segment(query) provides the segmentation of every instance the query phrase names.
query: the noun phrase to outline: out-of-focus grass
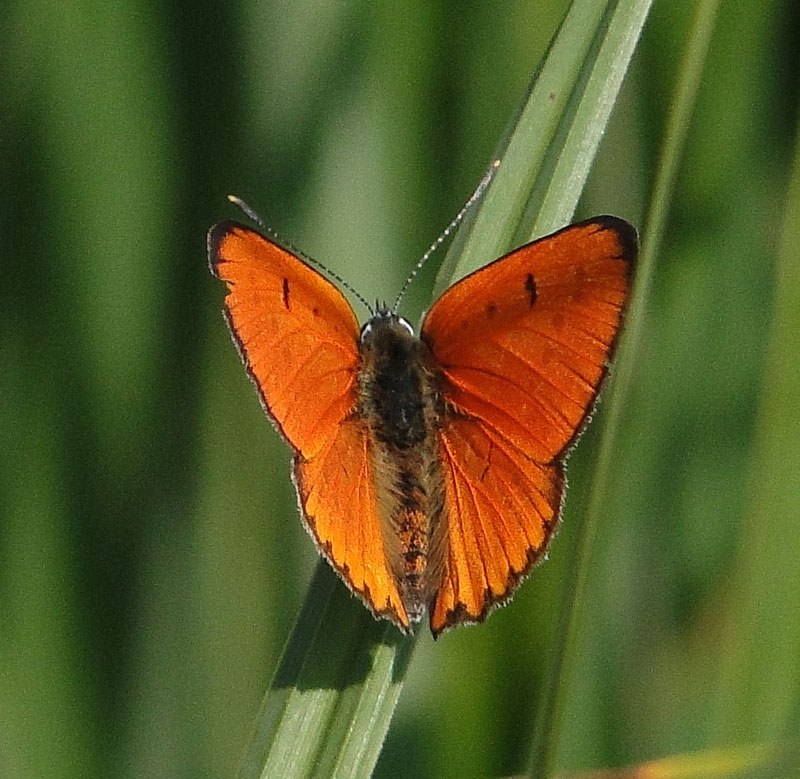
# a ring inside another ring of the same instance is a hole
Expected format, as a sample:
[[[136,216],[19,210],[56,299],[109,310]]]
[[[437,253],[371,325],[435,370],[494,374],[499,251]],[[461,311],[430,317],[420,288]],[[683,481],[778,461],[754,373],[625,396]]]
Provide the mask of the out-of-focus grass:
[[[0,318],[0,773],[11,776],[231,776],[311,572],[316,554],[292,513],[287,453],[265,421],[217,314],[222,294],[206,271],[202,245],[207,226],[230,213],[223,197],[232,191],[250,201],[277,230],[351,280],[365,295],[392,298],[403,275],[472,190],[567,3],[345,5],[336,3],[158,6],[128,0],[119,4],[18,2],[7,9],[0,58],[0,232],[4,247]],[[753,437],[766,350],[797,105],[797,9],[789,0],[742,0],[720,13],[659,260],[631,399],[624,412],[614,493],[588,586],[592,595],[558,762],[567,769],[622,765],[744,741],[745,717],[731,711],[732,725],[714,725],[733,693],[719,693],[718,675],[729,650],[738,653],[724,690],[745,691],[750,712],[766,701],[750,669],[779,650],[783,689],[797,689],[799,670],[784,639],[794,611],[775,598],[756,638],[735,626],[742,575],[781,570],[784,544],[743,544],[740,530],[757,510],[771,514],[751,485],[773,478],[765,436]],[[421,641],[378,767],[378,776],[478,776],[511,774],[522,769],[571,549],[571,518],[581,511],[594,436],[591,428],[572,458],[566,520],[550,554],[512,602],[481,627],[454,631],[436,643]],[[692,4],[656,3],[579,211],[641,218]],[[407,307],[415,315],[428,297],[431,267]],[[775,418],[797,423],[790,397]]]
[[[780,748],[793,747],[796,753],[800,744],[797,727],[800,717],[800,678],[797,674],[797,660],[800,655],[800,624],[789,616],[800,600],[800,577],[797,572],[800,552],[797,529],[798,488],[796,478],[800,470],[800,422],[795,403],[800,394],[800,362],[797,358],[800,324],[800,128],[798,124],[792,173],[786,192],[783,221],[779,226],[775,274],[775,301],[765,345],[765,360],[747,486],[747,500],[731,578],[731,594],[716,715],[717,736],[726,743],[777,741]]]

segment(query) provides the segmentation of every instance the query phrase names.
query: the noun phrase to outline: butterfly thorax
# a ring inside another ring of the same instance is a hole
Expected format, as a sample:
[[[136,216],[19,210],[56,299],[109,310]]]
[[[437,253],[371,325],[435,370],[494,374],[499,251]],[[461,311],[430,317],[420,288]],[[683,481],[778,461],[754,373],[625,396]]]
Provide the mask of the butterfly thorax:
[[[368,425],[370,453],[376,473],[376,490],[387,562],[396,580],[405,606],[412,620],[419,620],[438,586],[442,568],[442,552],[437,529],[443,505],[443,484],[436,443],[443,409],[437,378],[427,346],[415,336],[409,324],[392,313],[380,312],[362,330],[360,347],[359,390],[359,413]]]

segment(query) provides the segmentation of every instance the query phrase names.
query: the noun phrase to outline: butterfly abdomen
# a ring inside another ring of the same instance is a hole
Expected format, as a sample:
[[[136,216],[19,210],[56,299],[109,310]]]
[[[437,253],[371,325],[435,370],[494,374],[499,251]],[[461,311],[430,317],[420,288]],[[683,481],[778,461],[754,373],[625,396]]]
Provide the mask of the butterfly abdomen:
[[[379,315],[366,326],[362,334],[359,379],[359,413],[364,419],[370,432],[370,449],[375,475],[385,554],[410,619],[415,622],[422,617],[429,602],[439,585],[442,566],[438,544],[432,543],[443,506],[443,482],[434,441],[439,422],[441,401],[431,369],[427,348],[411,331],[409,326],[394,315]]]

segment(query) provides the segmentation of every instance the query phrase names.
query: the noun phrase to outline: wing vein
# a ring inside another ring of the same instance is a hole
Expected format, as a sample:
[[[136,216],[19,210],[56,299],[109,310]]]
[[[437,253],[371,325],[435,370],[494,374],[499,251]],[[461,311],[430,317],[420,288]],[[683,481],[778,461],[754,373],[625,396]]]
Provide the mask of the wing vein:
[[[521,328],[526,332],[542,338],[547,341],[553,344],[574,356],[584,360],[588,359],[584,353],[566,341],[556,338],[553,333],[541,330],[537,328],[528,327]],[[605,342],[598,340],[597,343],[601,345],[605,351],[608,346]],[[570,368],[574,372],[578,375],[577,372]]]
[[[491,588],[489,572],[487,568],[485,557],[491,556],[491,546],[487,530],[477,499],[477,494],[481,495],[486,503],[492,508],[496,515],[502,522],[502,513],[501,509],[492,498],[490,491],[484,488],[479,490],[477,486],[469,476],[465,468],[458,463],[451,455],[455,468],[460,472],[463,484],[468,492],[473,506],[478,528],[482,536],[485,550],[488,554],[481,557],[485,583]],[[504,557],[509,570],[513,569],[508,552],[500,534],[495,534],[495,540]],[[491,467],[491,463],[487,463],[487,467]]]
[[[277,341],[282,342],[287,341],[299,335],[307,337],[308,331],[298,327],[284,332],[277,328],[265,327],[253,328],[253,335],[246,340],[241,341],[243,348],[247,349],[259,339],[274,335],[269,341],[270,345]],[[323,333],[316,332],[315,337],[315,345],[318,349],[325,345],[352,358],[354,352],[349,343],[345,346],[341,340],[337,341]],[[243,323],[236,321],[237,334]],[[235,307],[231,307],[231,315],[235,311]]]
[[[563,424],[568,426],[572,424],[556,405],[546,406],[526,389],[515,382],[506,377],[484,368],[473,366],[458,367],[461,373],[475,373],[499,379],[504,381],[525,395],[538,405],[544,415],[548,416],[551,420],[555,417],[559,418]],[[468,391],[470,395],[482,401],[514,423],[518,421],[491,399],[471,387]],[[576,403],[573,399],[569,398],[562,390],[554,385],[550,386],[571,403]],[[540,376],[538,371],[533,370]]]
[[[453,487],[454,497],[458,507],[457,517],[461,518],[467,516],[463,508],[467,497],[464,492],[464,485],[457,478],[456,473],[459,469],[455,458],[449,445],[445,442],[445,448],[447,449]],[[472,576],[473,568],[465,558],[466,571],[471,590],[479,590],[483,587],[480,582],[476,582]],[[453,523],[457,526],[462,548],[467,557],[467,546],[464,528],[460,521]],[[488,582],[485,564],[480,554],[479,559],[483,573],[483,582]],[[455,591],[461,593],[461,587],[456,586]],[[473,501],[473,507],[477,514],[477,507]]]
[[[559,386],[555,384],[540,370],[538,366],[526,360],[522,355],[503,344],[497,344],[506,354],[520,362],[528,369],[536,374],[542,382],[548,385],[569,401],[574,403],[576,401],[568,395]],[[568,372],[573,374],[585,384],[585,388],[592,392],[594,389],[593,385],[583,376],[571,366],[559,359],[558,364]],[[531,331],[558,346],[563,346],[560,342],[545,334],[535,331]],[[586,357],[578,352],[573,350],[574,354],[586,360]],[[519,385],[515,385],[520,389],[523,388]]]
[[[512,512],[515,522],[528,542],[530,548],[535,548],[536,542],[529,536],[528,527],[524,521],[525,509],[520,497],[519,484],[513,483],[507,476],[507,471],[499,468],[494,475],[505,487],[517,507],[516,511]],[[541,490],[538,484],[517,464],[515,454],[521,454],[532,466],[537,467],[536,463],[523,456],[512,443],[500,437],[495,444],[505,455],[512,464],[521,481],[526,483],[528,490],[535,491],[544,503],[548,503],[547,497]],[[534,510],[544,519],[536,506],[533,506]]]

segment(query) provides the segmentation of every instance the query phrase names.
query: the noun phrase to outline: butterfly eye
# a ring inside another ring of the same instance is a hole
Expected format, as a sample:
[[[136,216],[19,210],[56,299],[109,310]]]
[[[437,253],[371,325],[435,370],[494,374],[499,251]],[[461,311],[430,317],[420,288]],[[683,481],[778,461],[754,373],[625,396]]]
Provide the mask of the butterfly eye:
[[[405,319],[399,316],[397,320],[404,328],[406,328],[410,335],[414,335],[414,330],[412,325]]]

